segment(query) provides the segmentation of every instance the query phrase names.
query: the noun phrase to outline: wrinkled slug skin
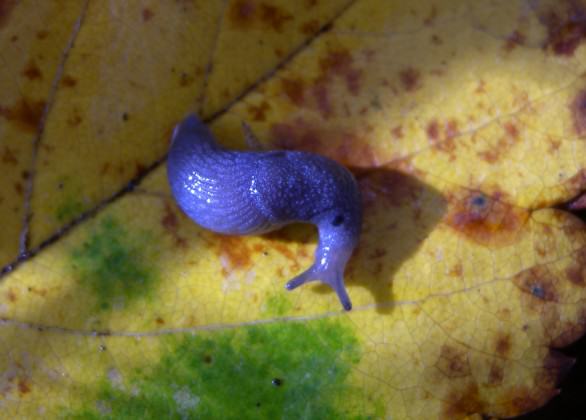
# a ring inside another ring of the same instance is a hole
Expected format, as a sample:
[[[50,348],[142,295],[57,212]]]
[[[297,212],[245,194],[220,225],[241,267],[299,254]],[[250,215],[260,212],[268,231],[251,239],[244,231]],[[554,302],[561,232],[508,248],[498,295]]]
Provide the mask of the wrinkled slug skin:
[[[175,128],[167,163],[168,179],[172,192],[179,207],[200,226],[218,233],[240,235],[264,233],[294,222],[308,222],[317,225],[319,232],[319,241],[316,249],[314,264],[307,270],[287,283],[286,288],[291,290],[307,282],[318,280],[331,286],[336,292],[344,309],[351,310],[351,303],[344,285],[343,275],[346,264],[358,242],[362,216],[360,194],[355,179],[349,171],[330,159],[311,153],[292,151],[235,151],[227,150],[218,145],[208,127],[194,115],[190,115]]]

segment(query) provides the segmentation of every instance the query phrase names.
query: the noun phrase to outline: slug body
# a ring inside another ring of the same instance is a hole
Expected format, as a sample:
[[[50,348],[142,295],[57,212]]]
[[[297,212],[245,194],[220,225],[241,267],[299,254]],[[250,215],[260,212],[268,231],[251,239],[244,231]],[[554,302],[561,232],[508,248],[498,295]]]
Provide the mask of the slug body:
[[[218,145],[209,129],[194,115],[190,115],[175,128],[167,162],[168,180],[177,204],[190,218],[203,227],[219,233],[235,235],[243,235],[264,233],[294,222],[306,222],[318,225],[319,239],[314,263],[310,268],[287,283],[286,288],[291,290],[307,282],[319,280],[333,288],[345,310],[350,310],[352,306],[344,285],[343,275],[346,264],[358,242],[362,217],[360,194],[355,179],[349,171],[332,160],[316,154],[294,151],[240,151],[228,150]]]

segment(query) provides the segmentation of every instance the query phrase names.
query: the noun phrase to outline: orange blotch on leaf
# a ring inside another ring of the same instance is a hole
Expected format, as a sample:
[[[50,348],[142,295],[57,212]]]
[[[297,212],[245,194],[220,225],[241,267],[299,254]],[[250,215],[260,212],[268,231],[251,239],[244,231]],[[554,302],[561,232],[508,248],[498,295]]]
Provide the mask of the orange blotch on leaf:
[[[575,132],[578,137],[584,137],[586,134],[586,89],[583,89],[576,94],[574,98],[570,104],[570,111],[572,116],[574,128]]]
[[[581,248],[575,255],[573,263],[566,270],[566,275],[569,280],[575,285],[582,287],[586,286],[586,248]]]
[[[232,3],[228,11],[229,22],[240,29],[248,29],[255,25],[271,29],[278,32],[282,32],[285,23],[293,19],[292,15],[282,9],[270,4],[249,0],[238,0]]]
[[[252,120],[257,121],[265,121],[266,116],[265,113],[270,110],[270,106],[265,100],[258,105],[252,105],[248,106],[247,110],[250,115]]]
[[[412,92],[416,90],[422,86],[420,81],[421,75],[419,71],[411,67],[402,70],[399,74],[399,78],[402,84],[404,89],[408,92]]]
[[[471,371],[467,355],[463,350],[444,344],[441,348],[439,359],[436,364],[437,368],[448,378],[462,378],[470,375]]]
[[[508,52],[512,51],[512,50],[518,46],[522,45],[525,43],[526,39],[525,35],[518,31],[519,30],[514,30],[507,38],[504,45],[504,50]]]
[[[1,156],[1,160],[3,163],[15,165],[18,163],[18,159],[16,154],[15,154],[13,150],[12,150],[6,146],[5,146],[2,151]]]
[[[529,215],[527,211],[513,206],[502,200],[502,194],[497,192],[490,196],[478,191],[457,191],[446,196],[450,204],[448,213],[445,219],[446,224],[468,239],[485,246],[496,247],[510,245],[516,242],[523,226],[527,220]]]
[[[358,95],[360,91],[361,83],[363,72],[355,66],[353,58],[349,50],[339,48],[328,51],[326,55],[319,60],[319,63],[322,74],[321,79],[327,80],[334,76],[340,77],[344,79],[349,92],[354,95]]]
[[[69,88],[76,86],[77,82],[77,80],[73,77],[69,75],[65,75],[62,80],[61,82],[62,86],[67,87],[71,87]]]
[[[288,150],[299,150],[322,154],[346,166],[361,167],[371,167],[376,166],[377,160],[376,156],[370,145],[366,143],[363,137],[348,130],[333,128],[326,128],[320,125],[307,122],[301,118],[296,118],[294,121],[274,124],[270,127],[270,136],[272,144],[277,148]]]
[[[0,106],[0,117],[3,117],[9,121],[12,122],[24,131],[35,132],[38,128],[46,105],[46,101],[33,101],[23,98],[11,107],[6,107]]]
[[[281,86],[283,91],[289,100],[294,104],[298,106],[303,105],[304,101],[305,89],[305,85],[303,81],[299,79],[281,79]]]
[[[227,236],[218,234],[214,234],[214,241],[217,246],[217,251],[222,267],[222,271],[223,275],[227,276],[234,270],[244,270],[250,268],[252,264],[252,254],[253,250],[247,245],[247,239],[235,236]]]
[[[42,73],[40,69],[36,63],[32,60],[30,60],[22,72],[22,75],[26,77],[27,79],[32,80],[41,80],[42,78]]]
[[[142,18],[144,22],[150,21],[154,16],[154,12],[150,9],[148,8],[144,8],[142,11]]]

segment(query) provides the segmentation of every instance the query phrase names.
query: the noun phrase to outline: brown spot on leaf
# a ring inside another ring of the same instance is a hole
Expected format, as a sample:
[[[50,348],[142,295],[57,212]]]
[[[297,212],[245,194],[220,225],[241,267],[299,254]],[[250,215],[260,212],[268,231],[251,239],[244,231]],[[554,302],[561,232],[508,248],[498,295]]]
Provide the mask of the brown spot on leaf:
[[[228,14],[230,22],[235,26],[241,29],[251,28],[256,23],[262,27],[273,29],[274,31],[281,32],[285,23],[294,18],[289,13],[273,5],[262,2],[258,2],[251,0],[237,0],[231,4]]]
[[[397,170],[390,170],[383,168],[376,168],[374,169],[368,169],[361,173],[356,174],[358,178],[363,200],[365,207],[382,202],[388,206],[399,207],[416,202],[423,192],[423,187],[416,179]]]
[[[445,220],[446,224],[468,239],[485,246],[494,247],[509,245],[516,242],[529,215],[527,211],[513,206],[502,200],[503,194],[497,191],[490,196],[478,191],[458,191],[447,195],[448,200],[451,205]]]
[[[442,39],[436,34],[433,34],[431,37],[431,42],[435,45],[442,45],[443,43]]]
[[[304,92],[305,86],[303,81],[299,79],[282,79],[281,84],[283,90],[286,95],[291,102],[298,106],[302,105],[304,101]]]
[[[37,39],[42,40],[46,39],[48,37],[49,33],[47,30],[41,30],[36,33],[36,35]]]
[[[24,191],[24,189],[22,183],[18,182],[16,182],[15,184],[14,182],[14,187],[15,191],[17,194],[22,196]]]
[[[31,390],[30,385],[24,378],[20,378],[18,382],[18,389],[20,394],[23,395],[29,393]]]
[[[270,248],[278,252],[286,258],[291,262],[290,270],[294,272],[299,270],[300,268],[297,255],[290,250],[286,245],[280,242],[273,240],[271,240],[270,244]],[[267,237],[268,239],[275,238],[274,236],[272,237]]]
[[[500,137],[496,145],[492,146],[488,149],[477,153],[479,157],[487,162],[492,164],[497,162],[504,157],[509,150],[519,141],[519,129],[513,122],[507,122],[502,127],[505,134]]]
[[[255,1],[251,0],[237,0],[231,4],[228,14],[232,23],[233,23],[237,26],[244,26],[249,24],[252,20],[256,10],[256,6]]]
[[[502,357],[506,357],[508,356],[511,349],[511,339],[510,335],[506,334],[505,335],[501,335],[497,338],[495,346],[496,353],[500,356]]]
[[[391,131],[392,134],[395,138],[400,139],[403,137],[403,130],[401,125],[394,127]]]
[[[146,172],[147,168],[145,165],[139,162],[135,162],[135,170],[134,177],[136,178],[143,175]]]
[[[303,23],[300,27],[300,32],[304,34],[309,36],[315,33],[319,30],[320,26],[320,22],[316,19],[314,19]]]
[[[547,10],[539,15],[541,22],[546,26],[548,33],[547,38],[543,45],[543,48],[551,51],[557,55],[571,56],[586,36],[586,10],[581,2],[573,0],[561,0],[556,2]]]
[[[31,62],[30,60],[24,69],[23,68],[22,75],[24,76],[30,80],[41,80],[42,78],[42,73],[40,69],[37,65],[32,59]]]
[[[303,106],[313,110],[317,110],[324,119],[332,118],[335,114],[335,108],[331,96],[331,86],[336,80],[341,79],[344,83],[348,91],[353,95],[358,95],[360,91],[362,76],[363,72],[354,65],[354,60],[351,54],[347,50],[340,48],[328,50],[319,60],[320,74],[314,79],[310,81],[305,81],[298,79],[285,79],[281,82],[283,91],[291,102],[298,106]],[[349,115],[349,110],[346,110]]]
[[[437,17],[438,13],[437,8],[435,4],[434,3],[431,7],[431,9],[427,17],[426,17],[423,22],[425,26],[431,26],[434,22]]]
[[[482,413],[484,405],[480,399],[477,385],[471,383],[464,389],[451,390],[444,400],[443,407],[443,418],[450,419],[462,418],[468,415]]]
[[[449,345],[445,344],[441,347],[439,359],[436,364],[437,368],[448,378],[459,378],[471,375],[471,372],[469,362],[466,354],[463,350],[455,348]]]
[[[255,121],[265,121],[266,115],[265,117],[265,112],[269,110],[270,110],[270,106],[266,101],[262,101],[258,106],[252,105],[248,106],[248,112],[251,116],[251,119]]]
[[[347,88],[351,94],[355,95],[359,94],[361,80],[363,71],[354,66],[354,61],[350,52],[346,49],[338,48],[339,49],[329,50],[325,57],[320,58],[319,63],[322,74],[321,79],[328,80],[332,76],[337,76],[342,78],[345,80]]]
[[[327,156],[347,166],[364,167],[376,166],[377,160],[375,153],[362,137],[352,132],[337,128],[328,128],[320,125],[307,122],[301,118],[296,118],[293,122],[273,124],[270,128],[270,139],[276,148],[288,150],[299,150],[317,153]]]
[[[16,0],[0,0],[0,28],[4,26],[8,20],[13,9],[13,8],[16,4]]]
[[[179,85],[182,87],[187,87],[191,85],[192,85],[195,80],[194,76],[184,72],[179,75]]]
[[[437,120],[433,119],[432,121],[428,123],[426,130],[427,135],[430,141],[434,143],[436,143],[439,139],[439,126]]]
[[[273,5],[269,5],[265,3],[261,3],[261,19],[267,26],[271,27],[276,31],[281,33],[284,24],[289,20],[293,20],[293,16],[279,8]]]
[[[427,124],[426,131],[429,141],[434,149],[445,153],[449,155],[451,161],[456,158],[456,143],[454,139],[460,134],[457,121],[451,119],[441,125],[435,118]]]
[[[24,131],[34,132],[36,131],[41,120],[46,103],[43,101],[33,101],[23,98],[11,107],[4,107],[0,106],[0,116],[3,117],[12,122]]]
[[[180,236],[178,232],[179,222],[176,214],[172,206],[167,202],[165,202],[165,205],[163,217],[161,219],[161,223],[165,230],[171,234],[175,240],[175,242],[178,247],[185,248],[187,244],[185,239]]]
[[[546,403],[549,399],[558,393],[553,390],[548,390],[544,387],[535,387],[539,389],[530,389],[522,384],[514,387],[507,392],[509,398],[506,405],[506,412],[512,416],[528,412],[537,408]]]
[[[586,89],[583,89],[576,94],[570,105],[570,111],[572,116],[574,128],[576,133],[578,137],[584,137],[586,134]]]
[[[475,93],[479,94],[483,94],[486,93],[486,83],[484,80],[480,80],[475,90]]]
[[[2,151],[1,158],[2,162],[8,164],[17,165],[18,161],[16,154],[11,149],[6,146],[5,146]]]
[[[525,35],[518,31],[519,30],[514,30],[507,38],[504,45],[504,50],[508,52],[512,51],[512,50],[518,46],[522,45],[525,43],[526,39]]]
[[[491,365],[489,372],[488,371],[487,385],[492,386],[496,386],[500,385],[503,381],[504,377],[504,371],[503,367],[499,364],[497,364],[501,362],[494,361]]]
[[[65,75],[62,80],[61,84],[65,87],[71,87],[69,88],[76,86],[77,82],[77,80],[73,77],[69,75]]]
[[[515,124],[511,122],[506,122],[503,127],[506,133],[511,137],[515,139],[519,139],[519,130]]]
[[[551,350],[546,354],[542,364],[542,369],[538,369],[536,376],[532,381],[536,386],[516,385],[507,390],[506,399],[499,404],[507,417],[522,414],[535,409],[545,404],[553,397],[560,394],[556,387],[560,380],[566,373],[573,363],[573,360],[560,353]]]
[[[176,230],[178,226],[178,222],[176,214],[168,203],[165,203],[165,212],[162,219],[161,218],[161,222],[163,226],[166,230],[172,231]]]
[[[311,87],[311,92],[317,106],[317,108],[324,119],[327,119],[334,116],[333,107],[330,100],[329,96],[329,92],[327,86],[323,83],[317,83]]]
[[[154,12],[150,9],[148,8],[144,8],[142,11],[142,18],[144,22],[150,21],[154,16]]]
[[[240,237],[233,236],[215,235],[214,240],[217,245],[218,253],[222,266],[222,273],[226,276],[230,274],[234,269],[243,270],[249,268],[252,263],[251,257],[252,251],[247,244],[247,239]]]
[[[557,284],[558,279],[549,272],[545,266],[539,265],[522,271],[513,277],[512,281],[519,289],[527,294],[531,297],[533,302],[540,302],[540,304],[536,305],[539,309],[542,305],[543,301],[557,302],[559,298],[556,284]]]
[[[160,317],[157,317],[156,320],[155,320],[158,325],[164,325],[165,323],[164,319]]]
[[[586,286],[586,246],[577,252],[574,259],[573,263],[566,270],[566,274],[569,280],[574,284],[578,286],[582,287]]]
[[[82,123],[83,119],[79,113],[78,109],[74,109],[72,114],[67,118],[67,123],[72,127],[76,127],[80,125]]]
[[[10,289],[6,292],[6,296],[9,301],[13,303],[17,301],[17,296],[15,292],[11,289]]]
[[[421,76],[419,71],[411,67],[402,70],[399,74],[399,78],[405,90],[409,92],[412,92],[416,90],[421,87],[420,80],[420,76]]]
[[[450,269],[449,274],[450,276],[457,277],[462,277],[463,272],[463,268],[461,263],[457,263]]]

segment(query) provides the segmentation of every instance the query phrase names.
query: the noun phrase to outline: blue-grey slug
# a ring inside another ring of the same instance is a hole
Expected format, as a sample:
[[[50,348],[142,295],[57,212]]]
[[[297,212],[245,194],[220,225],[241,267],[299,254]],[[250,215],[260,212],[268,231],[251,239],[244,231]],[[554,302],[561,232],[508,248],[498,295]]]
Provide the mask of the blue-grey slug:
[[[297,151],[242,151],[228,150],[218,145],[209,128],[194,115],[188,115],[174,130],[167,162],[168,181],[177,204],[193,221],[205,228],[218,233],[236,235],[259,234],[278,229],[287,224],[297,222],[308,222],[318,226],[319,238],[313,266],[287,283],[285,289],[292,290],[307,282],[318,280],[330,286],[336,293],[344,309],[350,310],[352,305],[344,284],[344,269],[358,241],[362,220],[361,198],[356,181],[349,171],[331,159],[316,154]]]

